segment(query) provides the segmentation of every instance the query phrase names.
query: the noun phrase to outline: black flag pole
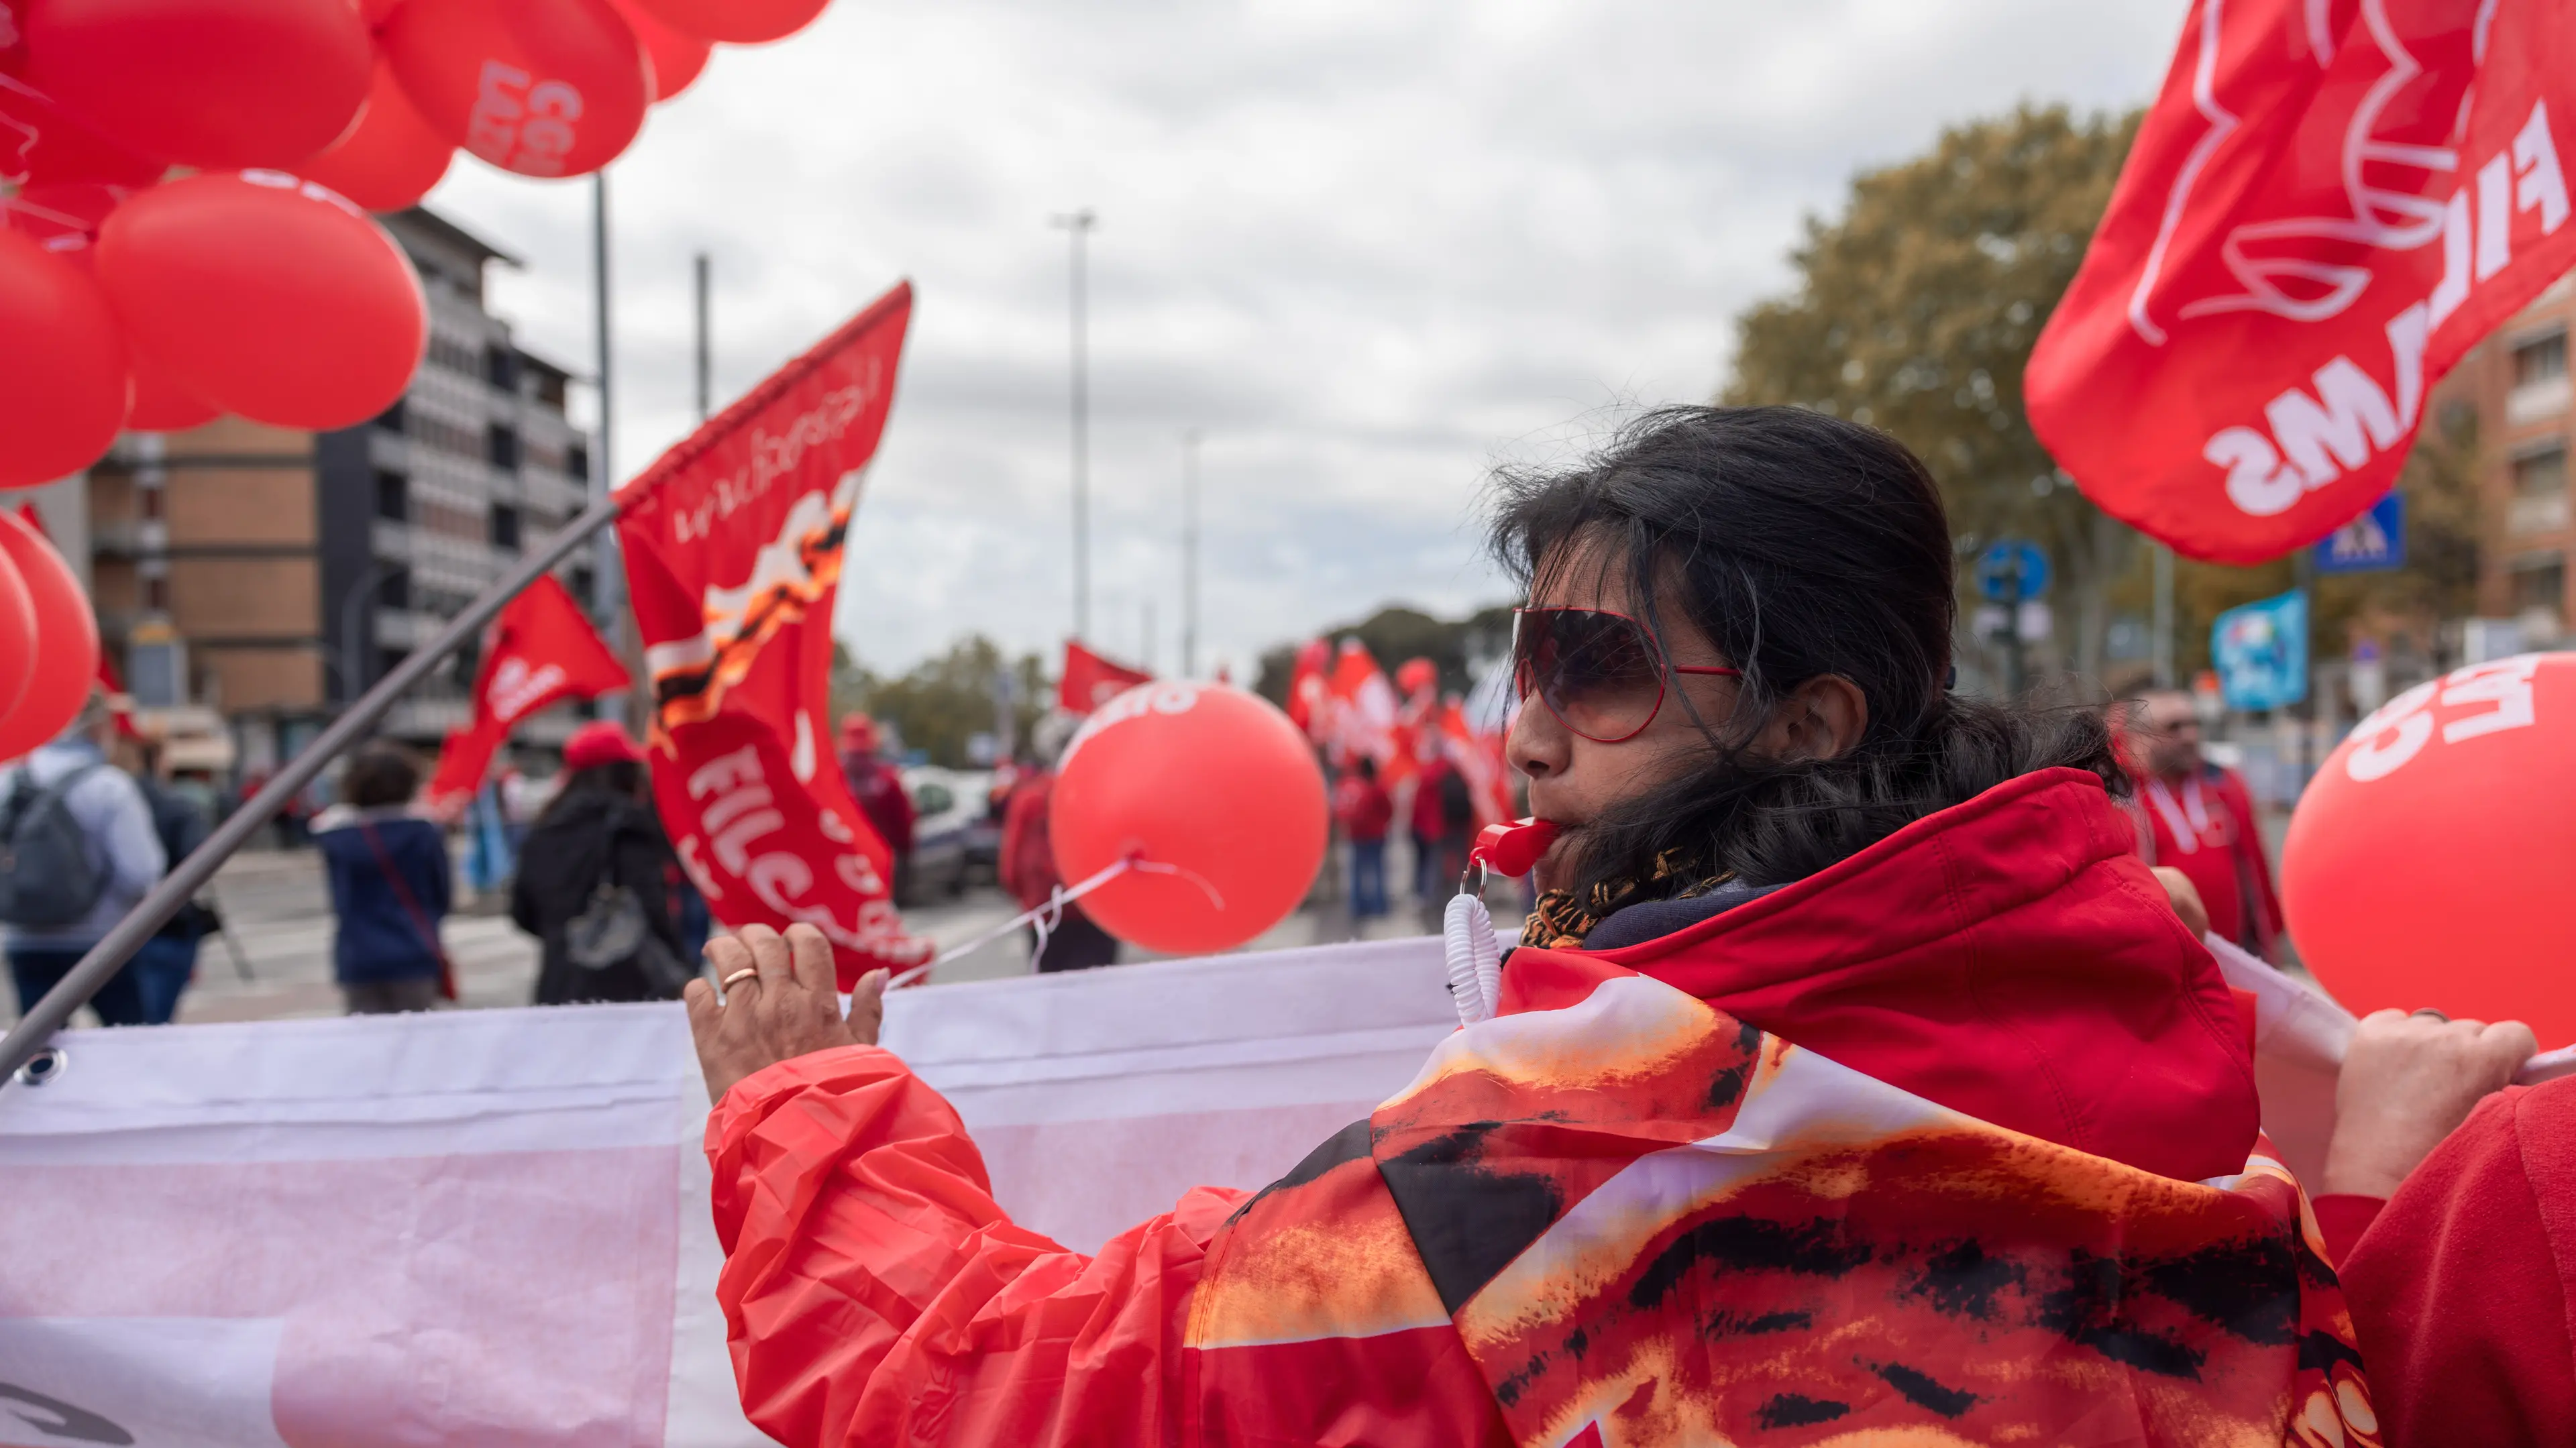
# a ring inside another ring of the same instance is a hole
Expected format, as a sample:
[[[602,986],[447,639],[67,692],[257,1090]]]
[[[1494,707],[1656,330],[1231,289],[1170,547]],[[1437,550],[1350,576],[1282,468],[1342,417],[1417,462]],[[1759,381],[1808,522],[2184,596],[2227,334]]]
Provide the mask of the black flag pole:
[[[140,947],[206,885],[223,863],[333,760],[367,736],[394,702],[488,623],[514,597],[617,519],[624,500],[612,493],[598,498],[540,549],[478,597],[425,646],[412,652],[171,870],[0,1039],[0,1090]]]

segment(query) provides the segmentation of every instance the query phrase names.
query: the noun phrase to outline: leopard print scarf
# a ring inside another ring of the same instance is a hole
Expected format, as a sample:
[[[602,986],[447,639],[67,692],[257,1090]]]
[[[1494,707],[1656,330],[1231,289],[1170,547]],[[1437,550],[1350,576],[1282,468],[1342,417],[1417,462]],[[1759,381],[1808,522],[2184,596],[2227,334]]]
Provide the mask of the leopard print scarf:
[[[1701,896],[1732,879],[1732,872],[1724,872],[1675,891],[1667,887],[1680,865],[1678,849],[1658,856],[1651,874],[1644,880],[1597,882],[1581,900],[1570,890],[1543,891],[1526,922],[1517,944],[1542,948],[1578,948],[1600,922],[1624,907],[1644,901]]]

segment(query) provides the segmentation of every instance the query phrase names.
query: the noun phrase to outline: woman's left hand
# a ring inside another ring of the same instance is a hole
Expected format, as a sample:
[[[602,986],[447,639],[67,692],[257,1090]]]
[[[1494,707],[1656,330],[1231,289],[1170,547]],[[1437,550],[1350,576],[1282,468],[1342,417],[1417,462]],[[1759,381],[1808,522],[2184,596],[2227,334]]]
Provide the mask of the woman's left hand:
[[[782,934],[763,925],[746,926],[737,935],[710,940],[705,953],[718,978],[735,982],[722,995],[703,978],[689,983],[683,996],[711,1102],[719,1101],[737,1081],[780,1061],[838,1047],[876,1044],[881,1024],[886,970],[874,970],[857,982],[846,1018],[840,1010],[831,945],[816,927],[799,922]]]

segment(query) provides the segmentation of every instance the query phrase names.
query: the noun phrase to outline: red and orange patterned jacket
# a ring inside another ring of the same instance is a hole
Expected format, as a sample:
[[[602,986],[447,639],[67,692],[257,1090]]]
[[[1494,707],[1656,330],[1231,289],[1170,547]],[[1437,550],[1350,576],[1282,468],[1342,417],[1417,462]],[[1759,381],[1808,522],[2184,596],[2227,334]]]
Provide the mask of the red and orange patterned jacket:
[[[1833,1012],[1884,1008],[1927,972],[1948,983],[1946,1031],[1990,1079],[1897,1052],[1888,1082],[1673,985],[1650,945],[1611,955],[1523,950],[1506,971],[1504,1014],[1459,1032],[1404,1091],[1251,1199],[1194,1191],[1170,1212],[1083,1256],[1014,1226],[990,1199],[981,1161],[949,1107],[890,1054],[873,1047],[803,1058],[741,1083],[709,1127],[735,1366],[751,1418],[785,1444],[2190,1444],[2375,1443],[2369,1396],[2332,1272],[2295,1184],[2258,1141],[2205,1182],[2158,1173],[2133,1160],[2251,1136],[2225,991],[2178,953],[2162,994],[2150,989],[2166,938],[2124,824],[2090,778],[2039,775],[1935,817],[1818,877],[1683,933],[1680,965],[1742,963],[1746,1000],[1770,935],[1813,943],[1799,919],[1896,906],[1874,1007],[1855,939],[1815,961]],[[2107,984],[2045,991],[2013,985],[2048,914],[2077,968],[2092,958]],[[2119,1090],[2170,1077],[2189,1114],[2158,1115]],[[2091,1011],[2089,1060],[2034,1046]],[[2010,1127],[1960,1108],[1959,1100],[2009,1104]]]

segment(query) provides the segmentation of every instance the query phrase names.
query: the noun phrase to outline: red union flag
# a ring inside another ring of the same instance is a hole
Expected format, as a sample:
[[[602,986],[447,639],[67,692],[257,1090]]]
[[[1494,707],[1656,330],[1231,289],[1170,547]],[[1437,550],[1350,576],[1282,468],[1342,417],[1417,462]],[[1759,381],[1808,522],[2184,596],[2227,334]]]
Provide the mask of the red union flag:
[[[2566,0],[2197,0],[2162,93],[2148,114],[2083,266],[2039,340],[2024,377],[2029,420],[2042,441],[2103,509],[2193,556],[2229,563],[2256,563],[2321,538],[2368,508],[2392,486],[2432,385],[2478,340],[2576,263],[2576,235],[2561,156],[2576,118],[2576,4]]]
[[[1059,706],[1070,713],[1087,714],[1135,685],[1152,682],[1152,674],[1113,662],[1076,641],[1068,641],[1059,686]]]
[[[563,584],[549,573],[510,601],[494,624],[475,683],[473,723],[448,735],[425,797],[433,804],[469,795],[481,787],[491,759],[517,723],[567,698],[589,698],[627,688],[630,679]]]
[[[874,966],[908,967],[929,958],[930,944],[907,936],[890,899],[891,854],[851,799],[827,744],[830,623],[846,532],[887,417],[912,298],[909,284],[898,287],[670,452],[624,489],[619,529],[655,705],[653,782],[664,825],[716,916],[729,925],[813,923],[834,942],[844,989]]]

